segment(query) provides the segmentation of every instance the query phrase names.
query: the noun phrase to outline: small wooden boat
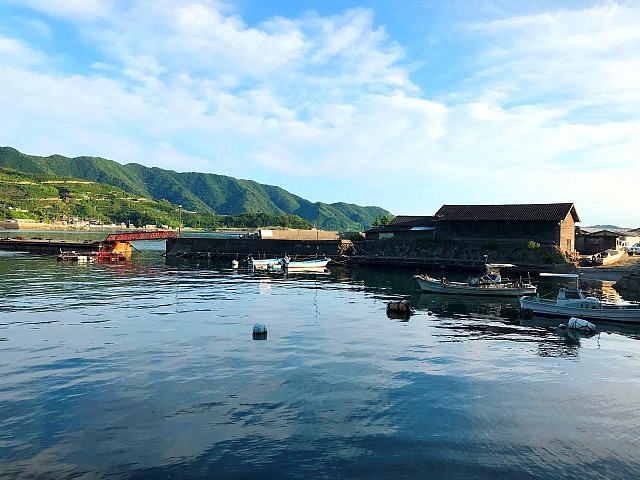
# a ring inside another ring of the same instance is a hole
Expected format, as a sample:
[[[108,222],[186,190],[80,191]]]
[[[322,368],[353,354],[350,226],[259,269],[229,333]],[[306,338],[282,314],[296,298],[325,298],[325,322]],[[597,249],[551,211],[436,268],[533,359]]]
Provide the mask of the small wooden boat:
[[[568,280],[568,285],[560,289],[555,300],[541,298],[537,295],[533,296],[523,296],[519,301],[522,309],[536,314],[563,317],[575,317],[585,319],[619,322],[640,323],[640,303],[624,301],[614,302],[606,302],[592,296],[587,296],[580,287],[579,274],[564,274],[542,273],[539,275],[544,276],[564,278]]]
[[[500,273],[500,269],[515,267],[515,265],[509,264],[486,264],[484,273],[470,278],[465,282],[451,282],[443,277],[439,279],[429,277],[428,275],[416,275],[413,277],[417,282],[423,292],[432,293],[458,294],[467,295],[490,296],[516,297],[529,294],[535,294],[537,290],[536,286],[532,285],[528,280],[512,281],[507,279],[503,279]]]

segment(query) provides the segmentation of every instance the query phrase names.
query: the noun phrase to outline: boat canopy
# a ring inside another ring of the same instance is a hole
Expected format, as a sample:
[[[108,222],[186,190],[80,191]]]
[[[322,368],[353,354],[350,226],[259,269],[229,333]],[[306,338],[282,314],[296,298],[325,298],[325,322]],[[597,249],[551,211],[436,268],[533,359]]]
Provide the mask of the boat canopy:
[[[491,264],[487,264],[485,265],[489,268],[512,268],[517,266],[513,264],[507,264],[493,263]]]
[[[577,279],[580,276],[577,274],[571,274],[551,273],[540,273],[540,276],[552,277],[567,278]]]

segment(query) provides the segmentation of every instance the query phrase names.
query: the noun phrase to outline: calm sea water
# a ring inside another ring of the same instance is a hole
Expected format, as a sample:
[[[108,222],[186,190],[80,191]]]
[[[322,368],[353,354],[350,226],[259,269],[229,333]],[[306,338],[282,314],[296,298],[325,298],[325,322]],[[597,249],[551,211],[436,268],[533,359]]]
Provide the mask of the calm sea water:
[[[637,478],[640,474],[640,328],[602,326],[603,332],[589,338],[557,331],[558,320],[520,319],[516,302],[476,300],[416,294],[410,273],[333,267],[328,275],[271,275],[234,271],[221,263],[165,263],[160,242],[149,242],[128,266],[62,264],[50,257],[0,251],[0,478],[79,478],[367,478]],[[411,297],[417,313],[408,320],[387,318],[387,301]],[[252,340],[252,325],[258,321],[267,324],[268,340]]]

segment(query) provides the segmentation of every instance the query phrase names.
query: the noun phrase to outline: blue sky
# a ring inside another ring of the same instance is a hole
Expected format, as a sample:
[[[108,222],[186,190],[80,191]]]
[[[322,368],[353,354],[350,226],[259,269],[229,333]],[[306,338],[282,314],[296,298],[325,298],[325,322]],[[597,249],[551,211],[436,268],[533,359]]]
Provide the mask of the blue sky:
[[[443,204],[575,202],[584,225],[599,223],[640,226],[637,192],[640,175],[640,2],[465,1],[239,0],[234,1],[200,0],[4,0],[0,5],[0,142],[30,154],[90,155],[176,170],[212,172],[277,185],[310,200],[382,206],[395,214],[431,215]]]

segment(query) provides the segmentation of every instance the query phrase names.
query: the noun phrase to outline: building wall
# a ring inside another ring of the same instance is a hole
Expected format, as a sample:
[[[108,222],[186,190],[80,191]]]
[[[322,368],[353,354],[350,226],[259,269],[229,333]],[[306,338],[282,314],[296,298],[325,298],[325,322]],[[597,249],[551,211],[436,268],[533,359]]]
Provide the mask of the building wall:
[[[436,226],[438,239],[449,238],[453,240],[514,240],[521,240],[526,241],[533,240],[542,244],[553,245],[560,245],[561,236],[560,227],[557,222],[551,221],[439,221]],[[573,239],[575,234],[573,230],[574,226],[572,218],[563,229],[568,238]],[[571,229],[571,238],[568,231],[569,224]]]
[[[572,252],[576,250],[575,245],[575,222],[570,212],[569,211],[566,218],[561,222],[559,228],[559,236],[560,236],[558,245],[562,251],[568,252]]]
[[[591,255],[599,253],[609,249],[616,249],[617,237],[611,236],[585,235],[578,235],[576,238],[576,248],[579,253],[583,255]]]

